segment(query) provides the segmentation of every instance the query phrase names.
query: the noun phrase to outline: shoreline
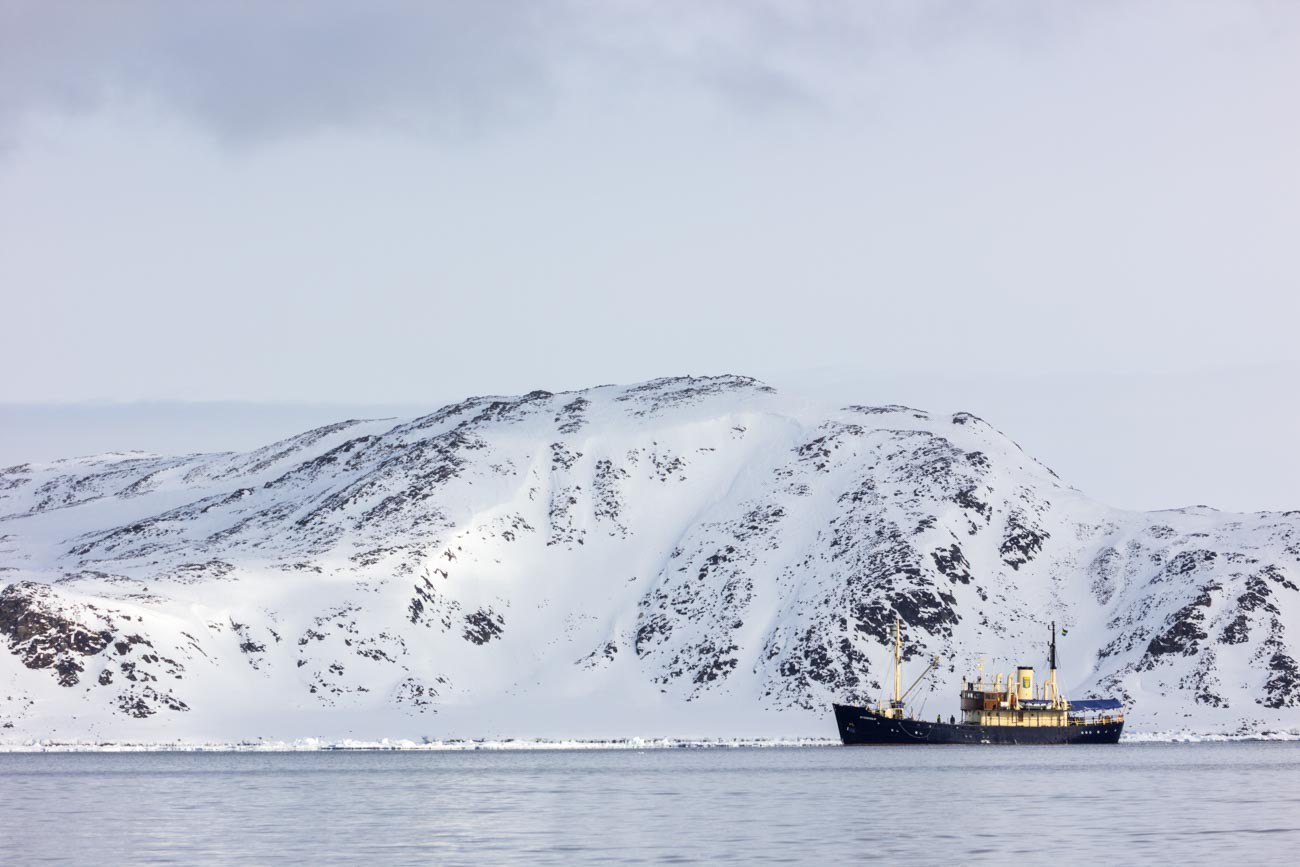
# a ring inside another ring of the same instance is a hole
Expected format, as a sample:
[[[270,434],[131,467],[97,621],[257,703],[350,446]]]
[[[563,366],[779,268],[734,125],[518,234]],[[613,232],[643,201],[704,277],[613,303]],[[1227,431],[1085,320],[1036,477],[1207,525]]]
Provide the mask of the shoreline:
[[[39,739],[0,743],[0,753],[50,753],[179,752],[236,753],[253,752],[286,753],[309,752],[507,752],[534,751],[666,750],[679,749],[702,750],[733,749],[812,748],[839,747],[839,738],[632,738],[609,739],[458,739],[413,741],[408,739],[384,738],[375,740],[306,738],[293,740],[260,740],[161,743],[155,742],[70,740],[62,741]],[[1245,734],[1182,731],[1140,732],[1123,735],[1120,744],[1154,744],[1300,742],[1300,729],[1287,729]]]

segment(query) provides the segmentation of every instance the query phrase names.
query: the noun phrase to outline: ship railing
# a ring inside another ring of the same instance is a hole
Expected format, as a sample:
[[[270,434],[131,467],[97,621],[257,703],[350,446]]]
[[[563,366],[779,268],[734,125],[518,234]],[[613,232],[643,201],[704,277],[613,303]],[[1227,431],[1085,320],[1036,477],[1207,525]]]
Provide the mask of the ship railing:
[[[1069,725],[1074,726],[1119,723],[1124,721],[1123,713],[1097,712],[1070,712],[1067,718]]]

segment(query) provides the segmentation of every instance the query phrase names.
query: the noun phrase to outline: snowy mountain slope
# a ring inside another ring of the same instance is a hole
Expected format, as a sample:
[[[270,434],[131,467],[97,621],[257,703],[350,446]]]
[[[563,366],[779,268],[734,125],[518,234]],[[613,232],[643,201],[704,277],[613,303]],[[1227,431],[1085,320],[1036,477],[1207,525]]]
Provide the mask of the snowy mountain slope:
[[[412,420],[343,421],[246,454],[162,456],[117,454],[0,470],[0,668],[0,737],[129,737],[140,739],[336,736],[541,736],[827,734],[830,700],[875,698],[889,675],[887,635],[895,610],[904,618],[908,659],[943,656],[940,676],[920,688],[926,712],[953,712],[956,685],[982,654],[993,669],[1043,661],[1046,623],[1064,625],[1062,680],[1068,695],[1115,692],[1131,703],[1131,728],[1251,731],[1300,725],[1300,512],[1227,515],[1203,508],[1144,514],[1108,509],[1071,488],[988,424],[969,414],[935,416],[899,405],[822,410],[782,397],[755,380],[729,376],[667,379],[575,393],[473,398]]]

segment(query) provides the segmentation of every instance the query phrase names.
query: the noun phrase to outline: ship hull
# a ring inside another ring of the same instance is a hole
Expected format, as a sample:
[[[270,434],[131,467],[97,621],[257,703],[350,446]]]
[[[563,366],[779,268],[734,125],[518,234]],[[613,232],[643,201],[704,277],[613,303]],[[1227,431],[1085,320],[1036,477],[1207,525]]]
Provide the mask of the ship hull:
[[[869,708],[835,704],[834,711],[843,745],[992,744],[1015,745],[1084,744],[1113,744],[1119,741],[1124,721],[1064,726],[986,726],[932,722],[909,719],[890,719]]]

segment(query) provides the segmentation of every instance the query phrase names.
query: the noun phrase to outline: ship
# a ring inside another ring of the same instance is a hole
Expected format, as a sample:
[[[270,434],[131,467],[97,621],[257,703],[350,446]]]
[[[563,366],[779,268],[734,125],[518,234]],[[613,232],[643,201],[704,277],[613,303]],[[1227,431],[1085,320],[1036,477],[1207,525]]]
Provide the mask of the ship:
[[[845,746],[862,745],[942,744],[1002,744],[1006,745],[1049,744],[1117,744],[1124,726],[1123,703],[1113,698],[1070,700],[1060,694],[1057,684],[1056,625],[1051,623],[1048,678],[1041,686],[1036,686],[1033,666],[1018,666],[1015,676],[999,674],[987,681],[981,660],[976,677],[964,680],[960,693],[960,719],[951,714],[948,720],[927,721],[909,714],[906,699],[929,673],[939,667],[940,659],[937,655],[907,691],[902,691],[902,654],[901,623],[896,616],[894,635],[894,683],[892,700],[870,707],[834,703],[833,707],[842,742]]]

